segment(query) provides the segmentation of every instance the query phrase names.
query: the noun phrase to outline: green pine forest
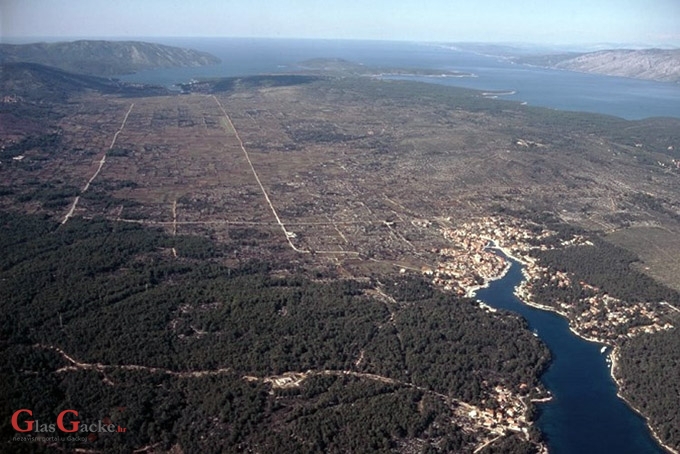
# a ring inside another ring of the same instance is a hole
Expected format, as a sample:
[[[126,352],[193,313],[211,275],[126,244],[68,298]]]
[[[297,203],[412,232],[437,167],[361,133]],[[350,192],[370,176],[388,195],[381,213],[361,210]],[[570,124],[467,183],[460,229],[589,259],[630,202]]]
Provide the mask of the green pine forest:
[[[418,277],[399,278],[387,283],[312,279],[276,263],[246,262],[233,267],[222,266],[230,246],[195,237],[171,237],[160,231],[130,224],[75,218],[63,226],[45,217],[5,212],[0,214],[3,234],[0,238],[0,298],[3,316],[0,330],[2,415],[10,415],[19,408],[32,408],[36,419],[53,422],[63,409],[78,409],[81,422],[107,418],[128,430],[124,433],[101,434],[88,442],[88,448],[109,452],[127,452],[146,447],[165,451],[179,445],[184,453],[237,452],[389,452],[407,447],[415,452],[458,452],[470,441],[468,433],[451,422],[451,407],[438,393],[476,405],[488,404],[485,390],[499,384],[519,392],[522,382],[533,392],[549,360],[549,352],[526,328],[524,321],[508,313],[489,314],[473,302],[436,291]],[[245,380],[245,376],[260,378],[290,372],[347,370],[379,375],[392,381],[371,380],[360,375],[313,374],[298,387],[275,389],[263,380]],[[1,419],[2,452],[49,452],[82,446],[63,441],[56,445],[8,442],[15,434],[7,416]],[[533,452],[536,446],[511,433],[488,452]],[[380,285],[397,303],[384,302],[365,292]],[[80,363],[103,365],[104,369],[74,367],[56,348]],[[180,259],[167,252],[174,246]]]

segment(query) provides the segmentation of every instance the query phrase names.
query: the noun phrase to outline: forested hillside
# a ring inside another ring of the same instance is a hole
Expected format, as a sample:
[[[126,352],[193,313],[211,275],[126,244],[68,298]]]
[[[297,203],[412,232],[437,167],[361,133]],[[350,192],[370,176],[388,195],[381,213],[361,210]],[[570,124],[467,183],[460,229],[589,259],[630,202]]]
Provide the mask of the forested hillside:
[[[63,226],[39,217],[1,213],[0,299],[2,306],[2,374],[3,414],[30,407],[41,420],[54,420],[59,410],[77,408],[82,422],[107,418],[128,429],[125,434],[101,434],[87,446],[109,452],[128,452],[148,445],[167,450],[178,444],[185,452],[240,452],[251,449],[275,452],[337,452],[351,450],[385,452],[407,444],[436,452],[467,451],[471,437],[451,420],[451,405],[441,394],[473,404],[490,405],[488,390],[498,384],[525,393],[538,385],[538,375],[548,362],[548,352],[515,316],[489,314],[469,300],[458,300],[434,290],[417,277],[391,282],[386,290],[396,297],[392,304],[367,295],[366,290],[378,283],[350,281],[314,282],[301,275],[272,275],[275,264],[247,263],[230,268],[211,260],[226,251],[206,240],[189,237],[170,237],[158,231],[121,223],[75,219]],[[38,444],[5,444],[14,434],[7,417],[2,421],[3,452],[48,452],[53,448]],[[291,372],[305,376],[297,386],[273,387],[266,377]],[[518,452],[534,449],[526,441],[512,437],[506,442]],[[173,259],[169,251],[173,246],[181,259]]]

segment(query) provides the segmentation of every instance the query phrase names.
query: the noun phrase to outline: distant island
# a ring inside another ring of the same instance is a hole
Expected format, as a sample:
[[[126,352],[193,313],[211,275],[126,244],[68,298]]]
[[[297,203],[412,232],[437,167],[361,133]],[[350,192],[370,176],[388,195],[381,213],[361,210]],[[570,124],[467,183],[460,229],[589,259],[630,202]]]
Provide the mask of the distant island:
[[[548,47],[537,45],[514,45],[483,43],[443,43],[436,46],[457,51],[470,52],[489,57],[494,57],[520,64],[581,72],[666,82],[680,83],[680,49],[608,49],[593,51],[570,49],[563,47]]]
[[[320,72],[327,75],[346,76],[411,76],[434,77],[476,77],[474,74],[465,72],[450,70],[419,68],[408,68],[374,67],[338,58],[315,58],[298,63],[299,68],[305,71]]]
[[[574,71],[651,80],[680,83],[680,49],[667,50],[659,49],[645,49],[643,50],[607,50],[585,53],[568,53],[532,56],[525,56],[512,58],[516,63],[530,64]]]
[[[37,43],[16,45],[10,44],[0,44],[0,63],[10,63],[19,62],[36,63],[86,75],[109,76],[128,74],[143,70],[176,67],[195,67],[216,64],[221,61],[211,54],[194,50],[146,42],[130,41],[78,40],[73,42]]]

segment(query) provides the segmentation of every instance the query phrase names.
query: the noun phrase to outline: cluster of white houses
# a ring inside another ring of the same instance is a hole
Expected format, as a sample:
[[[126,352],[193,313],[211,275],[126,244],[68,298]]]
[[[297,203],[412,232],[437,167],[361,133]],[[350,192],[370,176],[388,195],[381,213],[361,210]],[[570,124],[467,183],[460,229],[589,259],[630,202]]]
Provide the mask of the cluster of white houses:
[[[526,303],[557,311],[569,318],[573,329],[583,337],[603,342],[610,342],[623,337],[628,337],[645,332],[649,333],[673,328],[667,316],[675,308],[658,302],[632,303],[614,298],[597,288],[585,282],[576,282],[569,273],[554,271],[539,265],[531,255],[532,250],[546,250],[551,248],[588,247],[594,244],[581,235],[574,235],[569,239],[547,245],[544,241],[556,233],[535,224],[530,224],[515,218],[488,216],[450,228],[442,229],[442,233],[451,246],[437,250],[440,260],[435,268],[423,268],[423,273],[432,279],[433,283],[459,295],[470,295],[474,290],[503,275],[508,265],[505,259],[488,247],[491,243],[524,264],[523,272],[526,278],[516,290],[516,294]],[[578,286],[584,296],[573,303],[561,302],[553,307],[541,306],[534,301],[533,294],[535,285],[552,286],[566,288]]]

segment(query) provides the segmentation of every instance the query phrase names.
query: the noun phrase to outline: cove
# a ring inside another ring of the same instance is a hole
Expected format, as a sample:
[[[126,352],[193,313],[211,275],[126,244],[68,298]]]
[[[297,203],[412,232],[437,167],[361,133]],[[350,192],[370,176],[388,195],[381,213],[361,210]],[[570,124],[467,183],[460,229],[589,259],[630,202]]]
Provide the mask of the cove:
[[[549,348],[552,355],[552,361],[541,380],[554,397],[550,402],[538,404],[539,415],[536,424],[544,436],[550,452],[555,454],[586,453],[662,453],[666,452],[653,438],[644,420],[621,399],[617,395],[616,386],[611,377],[606,353],[601,353],[602,345],[584,340],[569,330],[568,320],[558,314],[534,308],[522,303],[513,293],[514,289],[524,278],[521,264],[499,252],[512,265],[504,277],[490,283],[489,287],[477,290],[475,297],[492,307],[517,313],[526,319],[530,327]]]

